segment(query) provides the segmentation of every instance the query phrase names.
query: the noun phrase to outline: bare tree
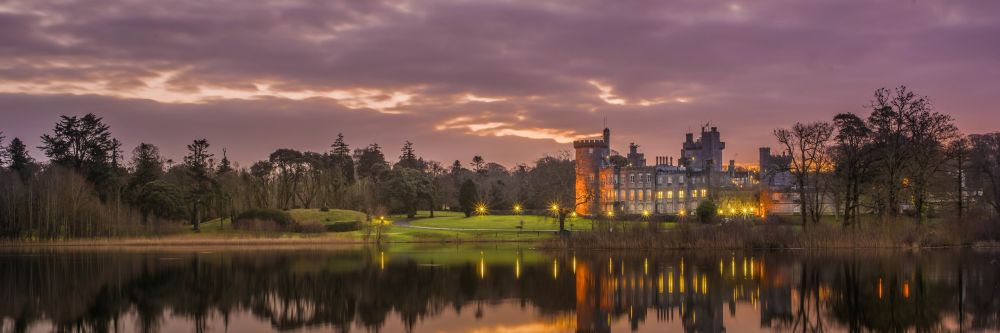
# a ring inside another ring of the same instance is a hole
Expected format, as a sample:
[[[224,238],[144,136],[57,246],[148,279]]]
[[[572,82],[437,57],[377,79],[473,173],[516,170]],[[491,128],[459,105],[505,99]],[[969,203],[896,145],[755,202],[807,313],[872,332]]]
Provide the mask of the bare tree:
[[[972,148],[970,139],[963,135],[950,142],[947,149],[948,155],[951,162],[951,172],[954,177],[956,194],[956,213],[959,220],[963,217],[965,208],[966,176],[966,170],[969,165],[969,158]]]
[[[777,139],[784,147],[785,151],[791,158],[790,171],[795,179],[799,196],[803,227],[806,226],[809,218],[815,223],[819,222],[822,207],[821,192],[819,188],[820,175],[827,161],[828,145],[833,133],[833,126],[825,122],[817,122],[808,124],[797,123],[789,129],[775,129],[774,134]]]

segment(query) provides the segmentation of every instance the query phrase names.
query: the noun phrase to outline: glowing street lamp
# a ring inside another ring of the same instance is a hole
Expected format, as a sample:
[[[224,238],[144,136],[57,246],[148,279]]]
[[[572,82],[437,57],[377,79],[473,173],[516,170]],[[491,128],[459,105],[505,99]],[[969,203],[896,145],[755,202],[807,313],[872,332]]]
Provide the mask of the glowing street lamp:
[[[650,212],[647,210],[643,210],[642,212],[642,216],[648,218],[650,216]]]
[[[558,212],[559,208],[558,204],[552,204],[551,206],[551,210],[555,212]]]
[[[485,215],[487,211],[487,206],[486,208],[485,204],[480,204],[476,206],[476,210],[477,214],[481,215]]]
[[[522,212],[522,208],[520,204],[516,204],[513,206],[513,210],[516,214],[520,214]]]

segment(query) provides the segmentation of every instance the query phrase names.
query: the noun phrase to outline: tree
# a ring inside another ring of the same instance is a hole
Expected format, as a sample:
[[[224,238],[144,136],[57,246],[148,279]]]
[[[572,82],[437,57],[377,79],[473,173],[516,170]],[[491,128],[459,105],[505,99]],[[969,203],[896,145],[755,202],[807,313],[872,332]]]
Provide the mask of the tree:
[[[871,177],[870,170],[874,157],[872,153],[872,133],[864,120],[852,113],[842,113],[834,117],[834,125],[837,129],[832,152],[834,156],[834,173],[843,187],[844,211],[842,223],[846,227],[859,221],[861,203],[860,199],[865,185]]]
[[[296,194],[305,171],[303,154],[299,151],[293,149],[281,148],[270,154],[269,160],[274,166],[277,173],[277,191],[278,207],[282,209],[287,209],[297,207],[296,202]]]
[[[358,177],[368,178],[377,183],[380,175],[389,169],[389,168],[384,156],[379,145],[375,143],[363,149],[357,149],[354,153],[354,158],[356,161]]]
[[[163,173],[164,162],[157,146],[147,143],[140,143],[133,151],[131,160],[132,176],[129,182],[129,188],[134,187],[159,179]]]
[[[696,208],[695,212],[700,222],[705,223],[710,223],[715,220],[716,215],[718,212],[717,206],[714,201],[710,200],[702,200]]]
[[[975,190],[981,191],[982,199],[987,204],[992,207],[996,216],[1000,216],[1000,132],[978,135],[971,135],[970,139],[972,146],[972,153],[970,156],[970,183],[973,184]]]
[[[147,187],[146,185],[161,178],[163,174],[163,160],[160,155],[159,150],[156,146],[148,143],[141,143],[133,150],[131,161],[132,174],[127,183],[126,188],[126,193],[128,193],[128,202],[138,207],[142,216],[142,224],[146,224],[149,216],[155,208],[154,206],[169,197],[162,195],[159,191],[167,188],[163,186],[153,186]],[[143,200],[155,200],[150,203]]]
[[[429,196],[431,190],[432,182],[429,176],[417,170],[406,168],[397,168],[387,173],[387,179],[379,185],[384,198],[388,201],[392,202],[410,218],[415,217],[420,202]]]
[[[408,168],[416,170],[422,170],[426,169],[426,166],[422,159],[418,158],[415,153],[412,142],[406,141],[401,149],[401,154],[398,162],[395,166],[397,167]]]
[[[592,193],[575,193],[576,170],[574,161],[569,157],[568,153],[563,152],[555,156],[545,156],[537,160],[529,175],[529,183],[534,185],[531,192],[536,194],[533,205],[538,205],[553,212],[558,219],[561,233],[565,231],[565,219],[576,211],[580,206],[590,204],[594,198]]]
[[[8,167],[10,170],[21,176],[22,180],[26,180],[31,173],[34,165],[34,160],[29,154],[27,147],[20,139],[15,137],[5,149],[0,149],[7,158],[9,162]]]
[[[223,174],[234,171],[234,170],[230,161],[228,158],[226,149],[222,149],[223,156],[218,165],[216,169],[216,174]]]
[[[187,146],[188,153],[184,158],[184,165],[192,182],[191,186],[188,192],[189,201],[191,209],[190,214],[191,222],[195,231],[200,232],[201,213],[204,208],[204,204],[207,202],[214,191],[214,185],[211,173],[210,159],[214,155],[208,152],[209,144],[206,139],[198,139]]]
[[[45,134],[41,137],[43,144],[40,148],[53,164],[64,166],[81,173],[96,187],[102,199],[106,199],[114,186],[113,179],[117,172],[120,142],[112,137],[108,125],[103,123],[103,119],[93,114],[88,114],[82,117],[72,116],[62,116],[51,134]]]
[[[904,86],[899,86],[894,92],[884,88],[876,90],[871,106],[872,112],[868,119],[868,126],[872,132],[874,155],[878,157],[875,161],[874,168],[879,171],[875,176],[874,182],[878,191],[874,192],[879,215],[894,218],[900,214],[899,203],[903,187],[906,168],[912,158],[914,151],[910,145],[910,131],[909,127],[914,114],[925,112],[929,107],[929,101],[924,97],[918,96]]]
[[[458,199],[459,205],[466,217],[470,217],[476,208],[476,205],[479,203],[478,192],[475,182],[470,179],[466,179],[460,186]]]
[[[8,156],[8,150],[6,149],[0,149],[0,166],[4,166],[7,162]],[[1,133],[0,131],[0,147],[3,147],[3,141],[5,138],[2,131]]]
[[[922,223],[924,219],[929,193],[931,191],[932,183],[940,174],[948,159],[946,148],[950,141],[958,136],[958,130],[950,116],[931,111],[930,105],[909,115],[907,122],[909,142],[908,146],[911,151],[911,158],[905,169],[912,190],[915,213],[917,223]]]
[[[184,202],[182,192],[175,186],[169,182],[164,180],[154,180],[140,185],[130,193],[134,196],[133,200],[140,213],[143,226],[148,223],[149,216],[155,216],[170,219],[182,218],[184,214]]]
[[[827,145],[832,135],[833,127],[830,123],[817,122],[808,124],[797,123],[790,129],[775,129],[774,134],[777,139],[784,147],[785,151],[791,158],[791,173],[795,179],[799,196],[802,223],[805,228],[809,218],[815,223],[819,222],[822,206],[819,177],[826,161]]]
[[[471,161],[470,165],[475,173],[482,175],[486,173],[487,169],[485,168],[486,163],[483,157],[479,155],[475,155]]]
[[[956,195],[956,212],[959,219],[963,217],[964,211],[966,207],[965,202],[966,183],[967,173],[966,171],[969,166],[969,160],[972,148],[971,140],[966,136],[961,136],[949,143],[947,150],[949,158],[952,163],[950,164],[952,173],[954,175]]]

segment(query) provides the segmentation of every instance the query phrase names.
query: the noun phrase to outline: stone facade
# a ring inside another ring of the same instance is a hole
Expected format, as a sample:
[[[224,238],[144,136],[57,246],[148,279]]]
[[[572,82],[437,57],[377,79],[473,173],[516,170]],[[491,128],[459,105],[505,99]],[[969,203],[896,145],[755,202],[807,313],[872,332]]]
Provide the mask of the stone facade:
[[[639,214],[659,215],[663,214],[678,215],[690,214],[702,200],[716,196],[720,191],[751,185],[755,180],[750,171],[737,169],[733,160],[725,170],[720,162],[725,145],[716,127],[709,130],[702,129],[701,138],[695,141],[692,134],[687,134],[687,140],[682,144],[681,157],[675,161],[673,157],[657,156],[653,165],[646,165],[645,154],[639,152],[639,146],[634,143],[630,143],[628,154],[623,158],[610,148],[610,129],[605,129],[603,139],[579,140],[575,142],[577,178],[576,182],[577,204],[576,210],[578,214],[591,216],[597,213],[610,215],[619,214],[630,215]]]

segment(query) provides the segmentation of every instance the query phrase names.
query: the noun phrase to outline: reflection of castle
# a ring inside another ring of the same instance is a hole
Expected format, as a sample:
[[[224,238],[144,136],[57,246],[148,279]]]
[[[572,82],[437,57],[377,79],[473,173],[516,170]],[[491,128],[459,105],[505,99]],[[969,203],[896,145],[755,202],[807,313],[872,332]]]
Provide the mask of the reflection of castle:
[[[611,259],[587,261],[582,259],[576,267],[576,300],[577,332],[610,332],[612,323],[626,319],[633,330],[637,329],[645,322],[648,311],[654,311],[658,322],[670,322],[678,320],[686,332],[725,332],[724,319],[728,308],[730,317],[735,315],[736,303],[747,303],[760,308],[761,322],[769,321],[773,318],[785,318],[790,315],[792,298],[791,287],[784,272],[772,272],[770,277],[765,277],[765,264],[752,258],[733,258],[730,263],[718,262],[718,268],[709,261],[685,262],[684,258],[663,261]]]
[[[696,140],[693,133],[688,133],[681,147],[680,158],[675,161],[673,157],[656,156],[653,165],[648,165],[644,154],[638,151],[638,145],[631,142],[628,153],[624,158],[611,149],[610,130],[605,128],[601,139],[575,140],[577,213],[582,215],[607,214],[685,214],[691,212],[705,198],[718,199],[718,191],[741,189],[755,182],[755,178],[750,170],[735,167],[735,161],[731,160],[725,169],[722,154],[725,145],[717,128],[705,126],[701,130],[700,137]]]

